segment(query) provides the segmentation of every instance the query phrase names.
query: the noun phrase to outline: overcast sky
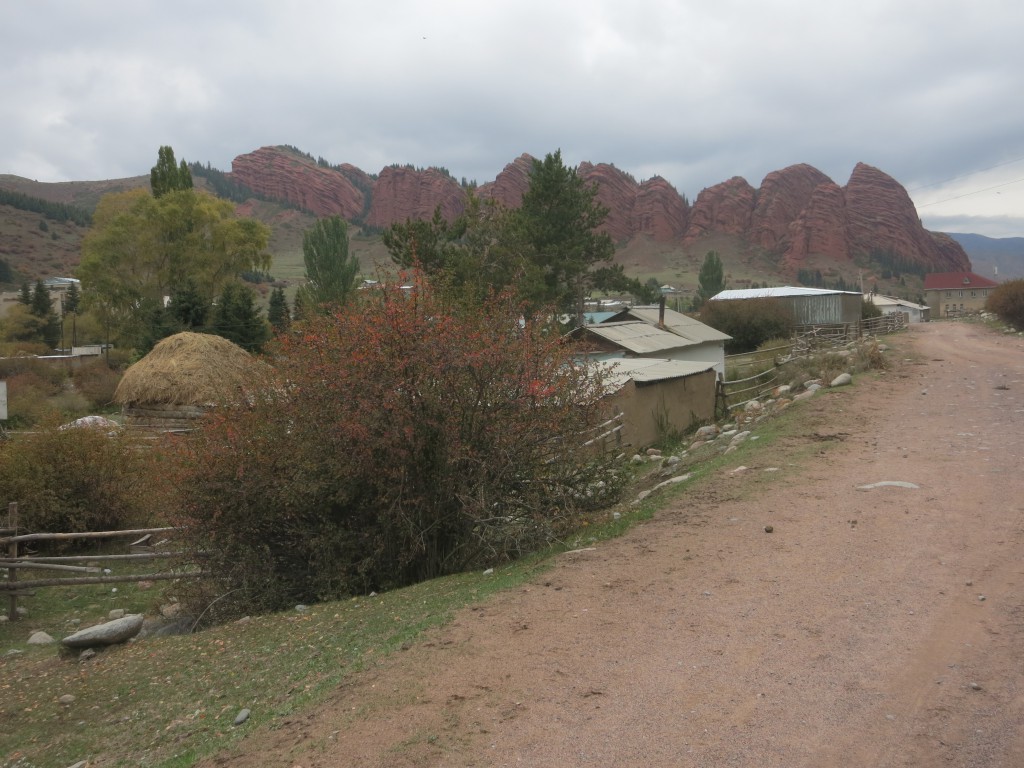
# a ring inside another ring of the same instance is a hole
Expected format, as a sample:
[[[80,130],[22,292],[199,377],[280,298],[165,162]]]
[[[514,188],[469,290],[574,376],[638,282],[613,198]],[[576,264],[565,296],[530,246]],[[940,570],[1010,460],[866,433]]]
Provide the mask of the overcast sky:
[[[265,145],[289,144],[334,163],[348,162],[374,174],[390,163],[445,166],[454,176],[488,182],[523,151],[538,157],[560,148],[566,163],[610,162],[641,180],[661,174],[692,201],[702,189],[739,174],[756,187],[769,171],[807,162],[843,185],[858,161],[878,167],[908,188],[928,229],[1024,237],[1024,4],[1017,0],[517,0],[388,0],[284,2],[217,0],[6,0],[0,8],[0,171],[45,181],[105,179],[149,173],[160,145],[171,144],[178,157],[229,170],[232,158]]]

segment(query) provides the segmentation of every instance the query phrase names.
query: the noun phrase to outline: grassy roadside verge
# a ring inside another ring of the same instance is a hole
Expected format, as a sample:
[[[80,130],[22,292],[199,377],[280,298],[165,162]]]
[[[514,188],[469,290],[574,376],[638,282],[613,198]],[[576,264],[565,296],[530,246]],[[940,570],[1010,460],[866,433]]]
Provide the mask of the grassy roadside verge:
[[[307,611],[263,616],[189,636],[146,639],[102,653],[87,663],[59,656],[52,646],[24,646],[31,623],[47,630],[46,611],[77,610],[90,617],[102,616],[111,607],[150,611],[157,595],[128,584],[113,598],[108,588],[92,593],[52,592],[54,604],[44,610],[27,603],[36,618],[0,629],[0,766],[68,766],[85,759],[93,765],[186,766],[214,752],[230,747],[253,729],[268,728],[324,700],[345,679],[415,640],[425,630],[446,624],[459,609],[535,578],[548,567],[556,553],[612,538],[739,465],[781,467],[779,472],[758,475],[758,483],[783,481],[806,456],[840,444],[806,441],[806,435],[827,426],[829,410],[857,390],[847,389],[821,393],[755,426],[756,440],[747,440],[735,453],[700,452],[683,459],[688,481],[656,493],[638,505],[626,504],[612,513],[596,517],[562,546],[486,574],[475,572],[441,579],[381,595],[313,606]],[[250,721],[237,728],[231,724],[241,708],[252,710]],[[873,374],[859,374],[856,386],[870,387]],[[12,646],[24,652],[18,656],[2,656]],[[59,620],[51,634],[62,637]],[[75,700],[61,704],[61,697],[71,695]]]

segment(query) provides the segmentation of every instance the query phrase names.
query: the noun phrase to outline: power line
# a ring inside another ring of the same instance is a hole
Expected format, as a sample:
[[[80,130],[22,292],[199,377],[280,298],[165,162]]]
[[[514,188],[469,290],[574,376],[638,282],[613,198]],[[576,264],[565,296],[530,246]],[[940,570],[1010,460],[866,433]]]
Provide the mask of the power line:
[[[918,186],[907,191],[914,192],[920,190],[938,186],[953,181],[969,177],[983,172],[1015,163],[1024,160],[1024,156],[1020,156],[994,165],[979,169],[974,170],[960,175],[935,182]]]
[[[917,205],[918,209],[956,200],[974,195],[1012,185],[1024,181],[1024,176],[1015,180],[985,188],[968,192],[962,194],[925,204]]]

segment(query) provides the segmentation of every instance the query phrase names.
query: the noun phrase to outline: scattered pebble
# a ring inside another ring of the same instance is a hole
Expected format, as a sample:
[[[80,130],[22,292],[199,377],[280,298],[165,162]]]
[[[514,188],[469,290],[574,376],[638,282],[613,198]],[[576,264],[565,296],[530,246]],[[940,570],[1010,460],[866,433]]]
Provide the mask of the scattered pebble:
[[[69,694],[65,694],[60,696],[58,700],[59,703],[64,706],[69,706],[75,702],[76,698],[74,695]]]
[[[774,529],[772,525],[767,525],[765,526],[764,527],[764,531],[767,533],[772,533]]]
[[[972,682],[971,684],[970,682],[970,688],[975,691],[979,691],[982,690],[982,686],[976,682]]]
[[[244,708],[239,711],[234,720],[233,723],[234,726],[238,726],[244,723],[249,719],[251,713],[249,708]]]

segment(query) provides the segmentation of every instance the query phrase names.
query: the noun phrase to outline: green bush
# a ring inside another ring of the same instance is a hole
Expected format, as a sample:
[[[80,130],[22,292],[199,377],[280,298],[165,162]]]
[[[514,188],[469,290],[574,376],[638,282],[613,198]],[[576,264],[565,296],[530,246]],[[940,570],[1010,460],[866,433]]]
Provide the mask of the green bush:
[[[108,434],[107,430],[91,427],[62,429],[51,423],[37,432],[16,436],[0,443],[0,502],[18,502],[20,526],[33,532],[78,532],[137,527],[149,521],[149,510],[154,499],[148,490],[151,478],[157,476],[148,471],[152,456],[141,448],[131,435],[118,431]]]
[[[1017,279],[1002,283],[992,291],[986,302],[986,310],[995,314],[1004,322],[1019,330],[1024,330],[1024,279]]]
[[[772,297],[740,300],[718,300],[706,302],[701,309],[699,320],[733,338],[724,345],[728,355],[752,351],[769,339],[788,336],[795,321],[792,311],[788,304]]]

